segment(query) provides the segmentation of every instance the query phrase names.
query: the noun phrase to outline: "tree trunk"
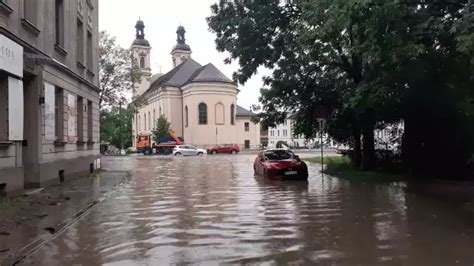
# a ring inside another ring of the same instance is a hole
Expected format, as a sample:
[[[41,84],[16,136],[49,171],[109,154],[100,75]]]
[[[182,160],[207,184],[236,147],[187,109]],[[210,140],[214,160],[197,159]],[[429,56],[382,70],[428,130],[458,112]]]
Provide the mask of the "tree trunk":
[[[354,141],[354,151],[353,158],[352,158],[354,166],[357,168],[359,168],[361,164],[361,136],[359,131],[357,130],[356,129],[353,135]]]
[[[374,126],[372,125],[368,125],[363,131],[363,141],[362,160],[362,164],[361,166],[362,170],[369,170],[374,169],[376,164],[375,155],[374,134]]]

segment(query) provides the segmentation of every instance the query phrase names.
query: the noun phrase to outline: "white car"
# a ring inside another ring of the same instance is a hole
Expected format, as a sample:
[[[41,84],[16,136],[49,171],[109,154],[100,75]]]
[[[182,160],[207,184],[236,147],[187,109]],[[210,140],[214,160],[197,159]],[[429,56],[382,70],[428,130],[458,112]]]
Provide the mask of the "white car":
[[[208,152],[204,149],[197,148],[193,146],[189,145],[179,145],[174,148],[173,149],[173,155],[178,156],[200,156],[208,154],[206,153]]]

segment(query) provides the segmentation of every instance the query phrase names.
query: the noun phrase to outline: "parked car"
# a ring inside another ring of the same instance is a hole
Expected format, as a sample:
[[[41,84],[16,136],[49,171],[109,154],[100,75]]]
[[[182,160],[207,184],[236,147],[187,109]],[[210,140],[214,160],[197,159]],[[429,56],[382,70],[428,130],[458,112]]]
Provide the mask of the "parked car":
[[[207,151],[204,149],[197,148],[193,146],[189,145],[179,145],[173,148],[173,152],[172,154],[176,156],[199,156],[207,154]]]
[[[256,158],[254,162],[254,170],[256,174],[261,175],[267,178],[274,179],[307,179],[308,175],[308,169],[306,163],[302,161],[299,157],[289,150],[279,149],[270,149],[259,153]]]
[[[207,149],[207,152],[210,154],[225,153],[238,154],[236,153],[240,152],[240,146],[236,144],[225,144],[221,145],[218,145],[212,146]]]

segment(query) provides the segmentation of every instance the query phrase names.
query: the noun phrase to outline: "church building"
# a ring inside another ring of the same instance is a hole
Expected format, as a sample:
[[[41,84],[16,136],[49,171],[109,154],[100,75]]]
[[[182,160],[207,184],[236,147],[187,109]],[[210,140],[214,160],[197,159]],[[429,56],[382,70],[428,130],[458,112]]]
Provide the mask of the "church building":
[[[171,124],[171,128],[179,136],[184,138],[185,143],[202,147],[218,144],[239,144],[242,149],[255,147],[260,145],[260,125],[254,123],[250,120],[255,114],[237,105],[237,96],[239,92],[237,84],[227,77],[211,63],[202,65],[191,58],[192,51],[185,38],[185,29],[182,25],[177,28],[177,42],[170,53],[174,68],[165,74],[151,74],[150,59],[151,46],[145,38],[143,21],[139,20],[136,24],[136,37],[131,47],[131,52],[141,71],[141,80],[134,93],[134,98],[141,95],[147,101],[134,116],[133,127],[134,146],[139,133],[151,133],[157,119],[163,114]]]

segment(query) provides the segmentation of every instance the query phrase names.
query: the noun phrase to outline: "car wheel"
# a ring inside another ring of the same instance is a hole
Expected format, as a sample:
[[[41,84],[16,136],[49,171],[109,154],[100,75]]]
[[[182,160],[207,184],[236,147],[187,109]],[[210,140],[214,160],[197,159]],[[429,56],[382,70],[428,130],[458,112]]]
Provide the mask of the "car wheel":
[[[181,156],[183,155],[179,152],[175,153],[175,156]]]
[[[196,155],[201,156],[203,156],[203,154],[204,153],[200,152]]]
[[[236,154],[238,152],[235,150],[233,150],[232,149],[231,154]]]
[[[150,155],[151,154],[150,149],[145,149],[144,151],[144,155]]]
[[[213,155],[216,155],[218,153],[216,152],[218,151],[214,150],[212,152]]]

